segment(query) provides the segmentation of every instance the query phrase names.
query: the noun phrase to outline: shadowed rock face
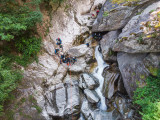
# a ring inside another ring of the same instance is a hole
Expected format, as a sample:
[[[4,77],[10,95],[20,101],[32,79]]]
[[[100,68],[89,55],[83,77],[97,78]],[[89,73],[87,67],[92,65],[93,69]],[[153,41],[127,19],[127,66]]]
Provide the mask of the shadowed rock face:
[[[152,54],[152,53],[148,55],[146,54],[134,54],[122,53],[118,53],[118,60],[119,68],[123,78],[124,85],[128,94],[130,98],[132,98],[137,87],[143,87],[145,85],[145,81],[146,77],[150,74],[154,75],[156,74],[159,67],[159,63],[160,55],[158,54]]]

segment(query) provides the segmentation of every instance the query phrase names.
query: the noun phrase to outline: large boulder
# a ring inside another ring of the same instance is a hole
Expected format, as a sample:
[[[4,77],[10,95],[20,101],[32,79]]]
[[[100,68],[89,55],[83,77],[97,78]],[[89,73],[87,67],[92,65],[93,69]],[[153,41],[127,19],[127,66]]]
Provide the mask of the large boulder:
[[[86,87],[89,89],[96,89],[94,88],[98,87],[99,83],[97,78],[90,74],[90,75],[86,73],[83,74],[79,77],[81,77],[81,81],[78,83],[82,84],[85,83]]]
[[[84,92],[85,96],[86,94],[87,100],[91,103],[98,103],[100,99],[96,91],[87,89],[85,89]]]
[[[68,119],[77,120],[79,118],[80,114],[80,95],[79,91],[78,82],[73,82],[71,83],[66,83],[67,91],[66,90],[67,96],[67,103],[65,107],[64,114],[65,120],[70,120]]]
[[[84,56],[90,48],[88,47],[86,46],[88,45],[83,44],[78,46],[77,46],[69,49],[68,54],[72,56],[79,57]]]
[[[129,20],[130,16],[132,15],[133,9],[133,8],[125,6],[117,5],[118,4],[113,4],[112,1],[108,0],[107,0],[105,4],[99,14],[97,18],[92,27],[92,31],[95,32],[112,31],[117,30],[122,28],[126,25]]]
[[[83,115],[85,118],[85,119],[89,120],[93,120],[93,110],[94,110],[92,106],[87,100],[88,99],[84,98],[83,99],[81,107],[81,111]]]
[[[108,100],[108,107],[107,112],[109,112],[115,110],[119,112],[121,114],[122,118],[126,120],[127,119],[128,120],[129,118],[133,118],[134,116],[134,112],[135,112],[132,108],[132,103],[130,101],[132,100],[128,99],[125,99],[127,98],[123,95],[121,94],[117,94],[119,95],[112,97],[112,99]]]
[[[105,97],[109,99],[111,99],[111,98],[118,90],[118,81],[120,81],[120,74],[119,73],[109,72],[105,75],[105,77],[103,87],[102,92]]]
[[[107,0],[100,12],[92,27],[92,31],[95,32],[112,31],[120,29],[124,27],[133,15],[137,12],[139,12],[143,10],[142,8],[144,8],[149,4],[150,4],[157,0],[150,1],[148,0],[140,0],[137,2],[132,2],[128,4],[125,2],[121,4],[115,4],[111,2],[113,1]]]
[[[69,81],[71,82],[69,83],[70,82],[63,84],[65,83],[61,83],[51,87],[46,91],[44,95],[45,101],[43,110],[44,112],[42,113],[47,115],[45,116],[48,116],[52,118],[58,118],[60,119],[65,118],[69,118],[73,117],[74,119],[75,120],[79,117],[80,113],[80,106],[79,108],[80,102],[80,96],[79,91],[78,82]]]
[[[159,23],[160,17],[159,19],[158,15],[160,11],[159,6],[160,6],[160,2],[155,2],[149,6],[139,15],[133,17],[128,23],[122,31],[122,32],[119,36],[119,41],[118,43],[114,45],[113,50],[116,51],[121,51],[129,53],[141,53],[156,52],[160,52],[160,37],[159,39],[160,34],[158,33],[159,29],[160,26],[158,26],[160,22]],[[153,12],[151,11],[156,10]]]
[[[85,72],[85,67],[86,69],[87,65],[85,61],[85,58],[83,57],[79,57],[81,58],[77,58],[77,60],[74,64],[69,66],[69,71],[75,73],[80,73]]]
[[[45,108],[47,112],[48,115],[53,117],[57,116],[62,117],[64,116],[64,111],[66,103],[66,101],[67,97],[65,92],[66,90],[63,83],[61,83],[57,85],[53,87],[52,86],[52,90],[51,88],[49,92],[48,90],[45,94],[46,101]]]
[[[115,58],[115,60],[112,61],[116,61],[116,58],[117,57],[113,57],[114,55],[113,54],[113,50],[112,49],[115,44],[116,44],[118,37],[118,36],[120,32],[118,31],[112,31],[103,36],[102,40],[100,42],[100,46],[102,51],[103,59],[107,61],[109,61],[113,59],[111,58]]]
[[[86,63],[89,64],[93,62],[94,60],[94,56],[93,58],[94,54],[94,49],[92,48],[90,49],[88,49],[90,50],[86,53],[85,58]]]
[[[142,87],[147,84],[145,82],[146,77],[150,74],[156,76],[159,66],[160,54],[152,54],[154,53],[148,54],[134,54],[122,53],[118,53],[118,60],[119,68],[123,78],[123,82],[127,92],[130,97],[131,98],[132,98],[137,87]]]
[[[51,78],[48,79],[46,85],[50,86],[58,84],[62,82],[67,73],[67,69],[68,70],[66,66],[64,65],[60,65],[57,70],[56,73],[56,75],[51,77]]]

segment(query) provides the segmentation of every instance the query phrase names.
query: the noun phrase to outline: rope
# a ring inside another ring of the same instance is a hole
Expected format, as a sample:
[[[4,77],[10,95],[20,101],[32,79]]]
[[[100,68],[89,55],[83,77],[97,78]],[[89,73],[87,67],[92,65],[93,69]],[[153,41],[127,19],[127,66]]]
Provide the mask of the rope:
[[[69,74],[71,83],[71,87],[72,85],[71,75],[71,71],[69,69]],[[73,106],[72,102],[72,98],[71,101],[71,113],[73,109],[72,108],[72,104]],[[73,120],[73,115],[72,113],[71,116],[72,119],[70,120]],[[72,95],[72,87],[71,88],[71,97]],[[70,65],[69,63],[69,65],[68,68]]]

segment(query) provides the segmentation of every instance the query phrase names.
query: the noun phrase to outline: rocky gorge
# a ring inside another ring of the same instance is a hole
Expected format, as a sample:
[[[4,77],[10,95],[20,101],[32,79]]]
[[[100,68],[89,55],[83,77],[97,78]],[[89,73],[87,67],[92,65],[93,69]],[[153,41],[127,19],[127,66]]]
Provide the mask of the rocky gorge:
[[[17,101],[24,97],[26,100],[17,111],[13,118],[16,120],[28,120],[29,118],[24,117],[18,112],[20,111],[31,117],[32,120],[140,120],[135,107],[132,102],[134,92],[137,87],[142,87],[146,85],[145,80],[147,76],[151,75],[155,76],[159,68],[160,54],[160,31],[158,26],[160,25],[160,0],[141,0],[130,2],[124,2],[120,4],[113,3],[111,0],[67,0],[55,10],[52,11],[51,25],[47,36],[43,40],[42,50],[38,57],[39,63],[34,62],[26,68],[22,68],[24,71],[24,78],[17,90]],[[60,64],[59,59],[54,53],[54,49],[56,48],[56,38],[60,37],[64,46],[64,52],[77,57],[77,62],[70,66],[65,65],[67,64]],[[99,33],[102,35],[102,39],[98,41],[91,35],[95,33]],[[97,17],[93,17],[92,14],[96,14],[96,9],[101,9]],[[34,106],[36,104],[39,108],[41,113],[38,113]],[[88,48],[86,42],[90,44]]]

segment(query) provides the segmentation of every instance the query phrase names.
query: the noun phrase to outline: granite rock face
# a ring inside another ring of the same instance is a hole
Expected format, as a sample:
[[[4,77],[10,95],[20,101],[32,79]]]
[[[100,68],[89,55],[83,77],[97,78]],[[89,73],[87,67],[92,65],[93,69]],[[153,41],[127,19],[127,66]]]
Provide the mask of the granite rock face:
[[[86,46],[88,45],[83,44],[78,46],[77,46],[69,49],[68,54],[72,56],[79,57],[84,56],[87,52],[89,49],[90,48]]]
[[[95,92],[97,91],[86,89],[84,91],[85,96],[86,94],[87,100],[91,103],[98,103],[100,99],[97,93]]]
[[[100,42],[100,46],[102,51],[103,59],[106,61],[116,61],[116,55],[114,55],[113,51],[113,47],[116,43],[118,38],[118,36],[120,32],[121,31],[116,30],[118,31],[112,31],[104,35],[101,41]]]
[[[160,52],[160,40],[159,38],[160,34],[158,33],[159,29],[158,26],[159,22],[159,18],[157,16],[160,11],[159,6],[160,6],[160,2],[155,2],[149,6],[139,15],[133,17],[127,24],[122,31],[122,32],[119,36],[118,40],[120,41],[114,45],[113,50],[116,51],[121,51],[129,53],[141,53],[156,52]],[[153,10],[155,10],[154,12],[150,12]]]
[[[152,1],[146,0],[141,0],[137,2],[139,3],[132,2],[134,3],[130,3],[130,5],[127,5],[127,3],[117,4],[112,3],[112,1],[108,0],[107,0],[100,12],[92,27],[92,31],[95,32],[113,31],[120,29],[122,29],[127,23],[130,19],[130,18],[134,16],[135,13],[139,11],[142,11],[142,8],[145,8],[148,4],[150,4],[157,0]]]
[[[92,30],[94,32],[112,31],[117,30],[122,28],[126,25],[129,20],[129,19],[133,12],[133,8],[131,7],[123,6],[115,4],[114,4],[109,0],[107,0],[100,12],[96,20],[93,25]]]
[[[84,84],[83,83],[85,84],[87,88],[92,90],[96,88],[97,86],[98,88],[99,82],[98,84],[98,79],[94,77],[94,76],[90,74],[85,73],[80,76],[81,81],[80,79],[80,84]]]
[[[45,97],[43,109],[43,114],[48,114],[46,115],[50,118],[56,118],[57,116],[62,119],[68,117],[68,120],[72,115],[76,119],[78,118],[80,110],[80,97],[78,84],[77,82],[74,82],[70,83],[61,83],[54,86],[44,93],[44,99]]]

